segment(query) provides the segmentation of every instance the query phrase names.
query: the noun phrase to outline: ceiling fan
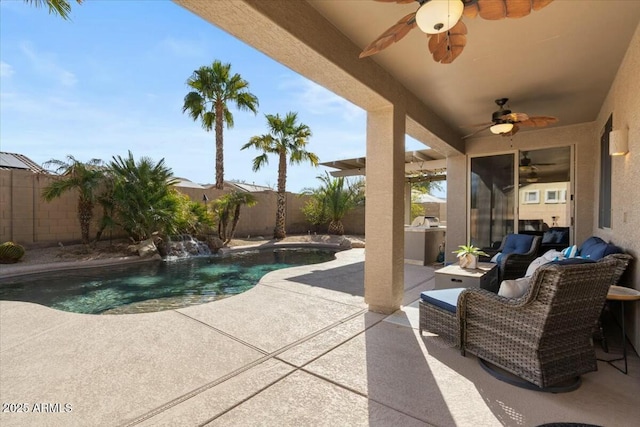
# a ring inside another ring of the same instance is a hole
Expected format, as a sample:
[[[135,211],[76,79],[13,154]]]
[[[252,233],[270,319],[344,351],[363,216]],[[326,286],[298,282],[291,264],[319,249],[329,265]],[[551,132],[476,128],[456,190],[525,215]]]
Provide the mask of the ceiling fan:
[[[559,122],[556,117],[548,116],[529,116],[524,113],[515,113],[504,107],[509,98],[501,98],[494,101],[499,106],[499,110],[495,111],[492,115],[492,121],[490,122],[466,126],[462,127],[481,127],[477,131],[464,136],[463,139],[473,136],[489,128],[493,134],[505,136],[511,136],[518,132],[520,126],[538,127],[542,127]]]
[[[533,163],[531,158],[528,157],[528,151],[522,151],[522,156],[519,163],[519,167],[520,171],[528,171],[528,170],[533,172],[537,170],[539,166],[551,166],[556,164],[554,163],[543,163],[539,162]]]
[[[408,4],[414,1],[419,3],[418,10],[405,16],[383,33],[376,39],[363,49],[359,57],[363,58],[378,53],[406,36],[408,32],[417,26],[429,36],[428,48],[436,62],[447,64],[453,62],[462,52],[466,44],[467,28],[461,19],[463,15],[468,18],[480,17],[487,20],[498,20],[506,18],[521,18],[545,7],[554,0],[374,0],[380,2],[404,4]]]

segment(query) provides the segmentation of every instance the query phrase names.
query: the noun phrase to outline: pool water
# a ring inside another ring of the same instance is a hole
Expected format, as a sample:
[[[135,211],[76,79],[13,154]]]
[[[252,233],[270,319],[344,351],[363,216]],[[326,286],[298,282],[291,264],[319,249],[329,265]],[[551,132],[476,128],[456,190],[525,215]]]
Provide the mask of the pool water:
[[[335,259],[335,251],[315,249],[271,249],[273,250],[250,251],[221,256],[192,258],[169,262],[149,262],[106,267],[54,272],[33,276],[10,279],[0,283],[0,300],[9,300],[33,302],[64,311],[91,314],[117,314],[159,311],[201,304],[241,293],[255,286],[266,273],[287,267],[320,263]]]

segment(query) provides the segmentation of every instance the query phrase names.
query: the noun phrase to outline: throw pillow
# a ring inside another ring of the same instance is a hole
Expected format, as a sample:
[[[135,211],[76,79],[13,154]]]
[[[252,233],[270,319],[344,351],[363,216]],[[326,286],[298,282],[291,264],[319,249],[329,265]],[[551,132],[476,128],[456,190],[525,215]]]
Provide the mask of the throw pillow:
[[[545,259],[549,261],[553,261],[564,257],[561,252],[553,249],[546,252],[542,255]]]
[[[575,258],[578,254],[578,250],[576,245],[574,245],[567,248],[562,251],[562,255],[566,258]]]
[[[519,298],[525,295],[529,289],[530,285],[530,278],[526,277],[513,280],[505,280],[501,283],[498,295],[508,298]]]
[[[527,269],[524,277],[532,277],[536,269],[542,265],[543,265],[552,261],[553,259],[549,260],[544,255],[533,260],[529,265]]]
[[[501,257],[501,252],[498,252],[491,258],[490,262],[493,263],[499,263],[499,261]]]

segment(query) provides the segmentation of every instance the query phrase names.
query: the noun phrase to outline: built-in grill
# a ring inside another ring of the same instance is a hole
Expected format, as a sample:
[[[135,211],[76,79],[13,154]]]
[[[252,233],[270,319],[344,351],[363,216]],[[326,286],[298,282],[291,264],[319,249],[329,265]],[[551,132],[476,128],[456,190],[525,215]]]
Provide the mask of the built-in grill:
[[[412,221],[411,227],[425,227],[423,228],[439,227],[440,223],[439,218],[434,216],[418,216]]]

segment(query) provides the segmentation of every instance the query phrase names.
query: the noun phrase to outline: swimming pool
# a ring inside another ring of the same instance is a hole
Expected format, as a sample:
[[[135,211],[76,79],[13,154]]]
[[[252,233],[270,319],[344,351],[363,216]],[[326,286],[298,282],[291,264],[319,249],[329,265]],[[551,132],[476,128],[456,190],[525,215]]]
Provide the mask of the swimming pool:
[[[65,311],[89,314],[121,314],[159,311],[201,304],[238,294],[254,287],[262,276],[271,271],[293,266],[320,263],[335,259],[335,250],[305,248],[301,249],[279,249],[248,251],[219,256],[191,258],[168,262],[161,261],[95,268],[52,272],[33,276],[10,279],[0,282],[0,300],[28,301]]]

